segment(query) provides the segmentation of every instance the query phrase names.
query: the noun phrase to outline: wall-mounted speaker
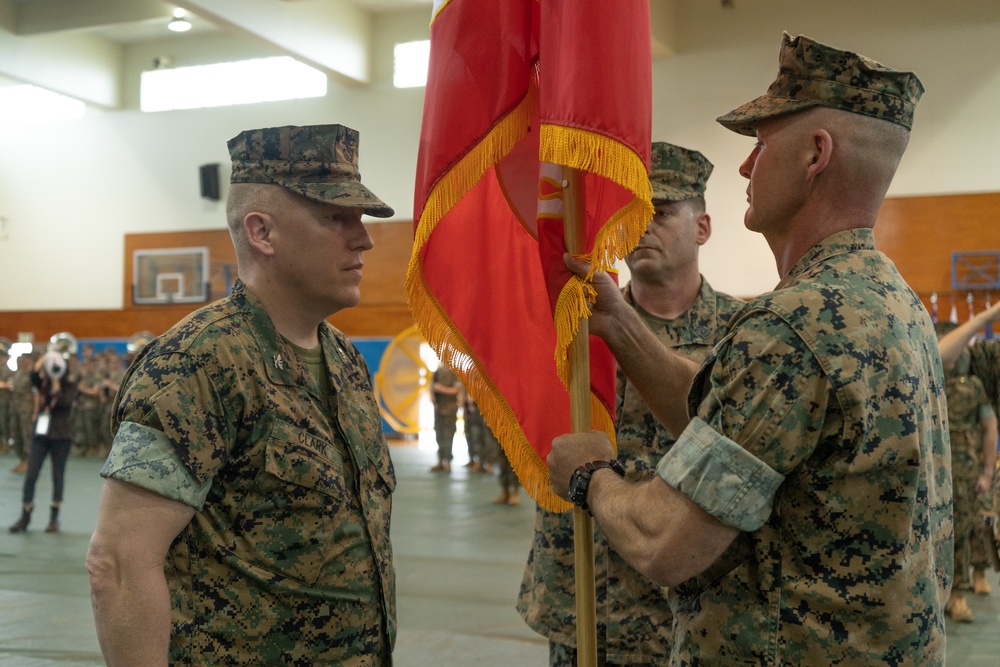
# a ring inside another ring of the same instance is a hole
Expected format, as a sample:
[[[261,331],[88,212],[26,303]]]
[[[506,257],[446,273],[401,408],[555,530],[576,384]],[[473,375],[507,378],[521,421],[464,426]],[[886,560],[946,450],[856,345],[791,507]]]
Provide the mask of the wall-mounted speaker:
[[[200,168],[200,181],[201,197],[211,200],[216,201],[220,200],[219,175],[220,164],[216,163],[202,165]]]

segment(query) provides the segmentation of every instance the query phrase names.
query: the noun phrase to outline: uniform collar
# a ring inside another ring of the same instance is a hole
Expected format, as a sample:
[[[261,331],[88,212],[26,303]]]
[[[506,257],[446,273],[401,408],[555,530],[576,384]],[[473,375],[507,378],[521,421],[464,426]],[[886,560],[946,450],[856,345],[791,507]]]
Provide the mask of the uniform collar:
[[[712,342],[717,325],[717,296],[715,291],[702,275],[700,290],[694,301],[686,311],[672,320],[665,320],[649,313],[636,303],[632,294],[631,281],[622,290],[626,302],[638,311],[646,322],[656,331],[667,331],[678,345],[689,345],[708,344]]]
[[[807,251],[805,255],[796,263],[775,289],[782,289],[790,284],[816,264],[822,263],[837,255],[854,253],[862,251],[875,251],[873,228],[855,228],[836,233],[822,240]]]
[[[322,393],[318,385],[299,356],[283,336],[278,333],[270,316],[266,311],[261,301],[237,278],[230,294],[230,298],[235,306],[248,318],[250,326],[257,334],[256,338],[268,379],[274,384],[286,386],[297,386],[307,391],[316,398],[322,399]],[[319,329],[319,338],[328,372],[330,367],[329,360],[342,358],[342,353],[330,327],[320,324]],[[331,389],[336,393],[341,389],[341,377],[330,372]]]

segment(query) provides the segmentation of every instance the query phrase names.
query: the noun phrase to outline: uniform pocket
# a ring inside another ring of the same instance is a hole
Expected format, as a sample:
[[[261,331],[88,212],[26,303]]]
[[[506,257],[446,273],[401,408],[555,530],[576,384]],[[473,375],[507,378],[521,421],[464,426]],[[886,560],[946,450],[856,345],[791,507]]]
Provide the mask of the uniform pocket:
[[[243,503],[234,528],[235,539],[230,549],[240,558],[281,575],[311,585],[315,583],[328,559],[339,517],[345,510],[347,486],[343,471],[343,463],[330,444],[314,435],[284,422],[277,422],[267,443],[263,468]]]

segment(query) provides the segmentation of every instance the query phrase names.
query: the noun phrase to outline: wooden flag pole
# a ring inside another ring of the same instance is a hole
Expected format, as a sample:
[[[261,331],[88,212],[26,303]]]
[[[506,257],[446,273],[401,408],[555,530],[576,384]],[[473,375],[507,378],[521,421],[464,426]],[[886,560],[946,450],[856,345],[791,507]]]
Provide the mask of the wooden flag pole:
[[[592,519],[586,511],[574,506],[574,539],[575,591],[577,622],[577,667],[597,667],[596,621],[596,601],[594,563],[594,536]],[[572,433],[588,433],[591,429],[589,336],[588,319],[581,318],[578,331],[568,349],[570,373],[569,387]],[[564,234],[567,251],[574,255],[586,251],[586,221],[583,179],[578,170],[563,165],[562,170],[564,194]]]

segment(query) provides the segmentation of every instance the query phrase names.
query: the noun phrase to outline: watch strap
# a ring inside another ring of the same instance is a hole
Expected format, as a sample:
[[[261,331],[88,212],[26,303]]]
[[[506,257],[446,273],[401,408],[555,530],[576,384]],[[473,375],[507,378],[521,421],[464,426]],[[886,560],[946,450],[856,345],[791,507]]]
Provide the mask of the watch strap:
[[[620,477],[624,478],[626,472],[622,463],[617,459],[610,460],[599,460],[586,463],[577,468],[570,479],[578,478],[577,487],[578,493],[575,497],[571,498],[572,502],[582,509],[591,512],[587,501],[587,496],[589,492],[590,480],[594,472],[601,469],[610,469],[617,473]]]

